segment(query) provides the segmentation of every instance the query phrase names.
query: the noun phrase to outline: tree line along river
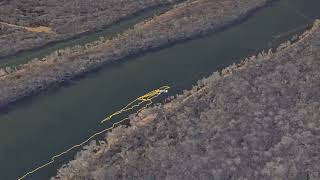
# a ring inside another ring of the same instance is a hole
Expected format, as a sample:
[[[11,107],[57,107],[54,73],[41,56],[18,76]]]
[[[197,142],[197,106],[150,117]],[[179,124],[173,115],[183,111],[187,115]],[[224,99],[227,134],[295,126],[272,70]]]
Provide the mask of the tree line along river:
[[[159,50],[146,53],[136,57],[132,57],[121,63],[110,65],[76,79],[57,89],[44,92],[39,95],[20,101],[11,105],[5,110],[0,113],[0,179],[15,179],[30,170],[49,161],[52,156],[61,152],[73,145],[79,143],[97,131],[110,126],[120,118],[116,118],[103,126],[99,125],[100,121],[132,100],[154,89],[164,85],[172,86],[171,95],[178,93],[183,89],[191,87],[197,80],[233,63],[239,62],[242,58],[276,46],[280,43],[291,38],[294,34],[303,32],[305,25],[311,24],[314,19],[320,16],[320,2],[316,0],[303,1],[299,0],[280,0],[257,12],[253,16],[241,23],[234,25],[223,31],[211,34],[207,36],[179,43]],[[31,179],[47,179],[56,173],[57,168],[72,159],[76,152],[73,152],[58,159],[56,163],[36,173]],[[2,61],[6,63],[12,61],[14,65],[25,62],[23,57],[32,57],[41,55],[31,51],[17,57],[11,57],[10,61]],[[100,34],[92,34],[85,39],[97,38]],[[116,32],[128,27],[115,27]],[[50,51],[49,49],[43,49],[42,55]]]

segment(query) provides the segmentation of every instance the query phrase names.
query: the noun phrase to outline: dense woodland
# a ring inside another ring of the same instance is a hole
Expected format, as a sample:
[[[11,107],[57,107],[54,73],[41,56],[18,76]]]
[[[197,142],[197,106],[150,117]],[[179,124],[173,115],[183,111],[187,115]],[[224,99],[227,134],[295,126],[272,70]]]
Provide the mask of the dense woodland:
[[[214,1],[208,0],[190,0],[185,2],[180,3],[170,10],[149,20],[137,24],[131,29],[125,31],[112,39],[106,39],[102,38],[98,41],[81,46],[77,46],[57,51],[40,60],[36,59],[28,63],[17,68],[7,68],[0,70],[0,106],[4,106],[21,98],[59,84],[64,81],[99,67],[107,63],[120,60],[131,55],[134,55],[154,48],[158,48],[175,42],[217,30],[248,16],[252,11],[267,4],[268,0],[241,0],[237,1],[229,0],[218,0]]]
[[[34,27],[43,26],[51,28],[57,34],[50,34],[29,32],[19,28],[10,27],[0,24],[0,57],[24,50],[31,49],[35,47],[39,47],[49,42],[60,40],[85,32],[100,28],[104,26],[109,25],[121,19],[143,10],[153,7],[166,4],[178,2],[182,0],[40,0],[9,0],[0,2],[0,22],[29,27]]]
[[[292,45],[286,43],[279,47],[276,53],[269,52],[260,54],[247,59],[240,64],[231,66],[201,81],[192,89],[164,104],[145,110],[137,116],[131,116],[131,122],[129,127],[118,127],[106,135],[106,142],[93,142],[77,155],[75,159],[59,170],[58,175],[54,179],[200,179],[265,179],[316,180],[320,179],[320,90],[320,20],[312,29],[304,34],[298,42]]]
[[[276,52],[268,51],[244,60],[241,64],[233,65],[202,80],[190,90],[169,99],[163,104],[145,110],[138,114],[131,115],[129,125],[118,127],[107,133],[104,141],[97,142],[93,141],[77,154],[75,159],[59,169],[54,179],[177,179],[267,179],[320,180],[320,72],[320,21],[316,21],[313,28],[301,35],[296,43],[287,42],[281,45]],[[257,8],[265,6],[270,0],[188,0],[184,2],[176,0],[85,0],[67,1],[47,0],[43,1],[27,0],[0,0],[0,22],[29,27],[46,26],[51,28],[58,34],[52,34],[29,32],[20,28],[0,25],[0,56],[31,48],[109,24],[144,9],[167,3],[179,3],[170,10],[151,19],[138,23],[134,27],[111,39],[102,38],[98,41],[81,46],[72,47],[57,51],[41,59],[36,59],[24,65],[0,69],[0,107],[30,95],[60,84],[94,69],[129,56],[164,46],[223,28],[250,15]]]

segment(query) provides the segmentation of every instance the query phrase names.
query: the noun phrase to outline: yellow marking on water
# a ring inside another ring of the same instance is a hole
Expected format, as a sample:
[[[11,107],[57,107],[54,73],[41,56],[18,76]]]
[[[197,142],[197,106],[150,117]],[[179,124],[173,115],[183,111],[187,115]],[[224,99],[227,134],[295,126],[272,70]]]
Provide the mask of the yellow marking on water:
[[[33,27],[29,27],[16,25],[8,23],[2,22],[0,22],[0,24],[15,28],[20,28],[30,32],[35,32],[39,33],[41,32],[51,34],[57,34],[51,29],[53,28],[43,26]]]
[[[149,102],[135,113],[138,113],[145,109],[153,103],[152,100],[157,97],[161,94],[168,91],[171,88],[168,86],[164,86],[152,91],[138,98],[131,102],[123,108],[120,110],[114,113],[103,120],[100,122],[103,123],[106,121],[110,120],[115,116],[133,109],[136,107],[138,107],[145,102]],[[126,120],[130,119],[129,118],[125,118],[113,124],[112,127],[107,128],[101,131],[97,132],[84,141],[79,144],[73,146],[59,154],[52,156],[51,160],[48,162],[28,172],[24,175],[18,178],[18,180],[22,180],[26,178],[27,176],[31,175],[40,170],[54,163],[56,159],[68,153],[76,148],[78,148],[84,145],[97,136],[102,134],[114,128],[119,124],[120,124]]]

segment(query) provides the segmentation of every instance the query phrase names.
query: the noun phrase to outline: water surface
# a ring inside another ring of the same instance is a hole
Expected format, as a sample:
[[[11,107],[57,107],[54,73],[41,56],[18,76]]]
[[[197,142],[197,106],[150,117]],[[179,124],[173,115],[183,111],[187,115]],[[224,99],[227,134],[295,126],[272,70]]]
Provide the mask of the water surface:
[[[77,45],[84,45],[91,42],[99,40],[100,37],[104,37],[107,39],[111,38],[125,30],[130,28],[138,22],[145,19],[150,18],[153,16],[161,13],[170,7],[168,5],[158,6],[160,7],[151,8],[141,12],[134,16],[126,18],[112,25],[88,32],[83,33],[80,35],[76,35],[73,37],[62,41],[49,43],[40,48],[36,48],[32,50],[23,51],[7,57],[0,57],[0,68],[8,66],[17,66],[21,64],[24,64],[33,59],[36,58],[40,59],[48,54],[60,49]]]
[[[11,105],[7,112],[0,113],[0,179],[15,179],[30,170],[48,161],[52,155],[61,152],[72,145],[80,142],[98,130],[111,125],[111,122],[102,127],[98,125],[100,121],[110,114],[137,97],[142,95],[149,91],[164,85],[169,85],[173,87],[171,93],[174,94],[185,88],[189,88],[200,78],[235,62],[239,62],[243,58],[256,52],[276,45],[280,40],[275,38],[291,30],[307,24],[320,15],[320,0],[281,0],[256,13],[250,18],[244,22],[233,26],[222,32],[212,34],[208,36],[185,42],[159,50],[147,53],[135,58],[130,58],[123,62],[116,65],[108,66],[73,81],[68,85],[19,102]],[[40,171],[28,179],[46,179],[55,174],[58,167],[71,159],[74,153],[59,158],[59,162]],[[291,36],[280,36],[281,41]],[[114,122],[120,119],[115,118]]]

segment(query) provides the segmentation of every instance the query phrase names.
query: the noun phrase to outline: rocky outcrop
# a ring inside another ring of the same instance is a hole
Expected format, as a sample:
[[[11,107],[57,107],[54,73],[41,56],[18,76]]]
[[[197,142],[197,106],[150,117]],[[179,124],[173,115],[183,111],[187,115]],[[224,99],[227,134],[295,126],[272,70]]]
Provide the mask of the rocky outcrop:
[[[313,28],[300,37],[299,41],[293,44],[286,43],[279,47],[276,53],[268,52],[246,59],[243,63],[229,67],[199,82],[197,86],[165,104],[144,111],[138,116],[131,117],[131,127],[117,127],[107,134],[105,142],[97,144],[93,142],[77,155],[75,159],[59,170],[58,175],[54,179],[180,179],[284,179],[297,180],[306,179],[315,180],[320,179],[320,79],[320,22],[316,22]]]
[[[5,70],[6,74],[0,77],[0,106],[4,106],[9,103],[42,90],[59,84],[62,82],[108,63],[120,60],[131,55],[137,54],[140,52],[164,46],[177,41],[190,38],[210,31],[217,30],[223,27],[249,15],[253,10],[266,4],[267,0],[241,0],[237,1],[231,0],[191,0],[176,5],[173,9],[153,18],[153,19],[136,24],[132,29],[128,30],[114,38],[109,40],[104,40],[103,38],[99,41],[82,46],[77,46],[58,51],[49,55],[41,60],[35,60],[16,69],[9,68]]]

